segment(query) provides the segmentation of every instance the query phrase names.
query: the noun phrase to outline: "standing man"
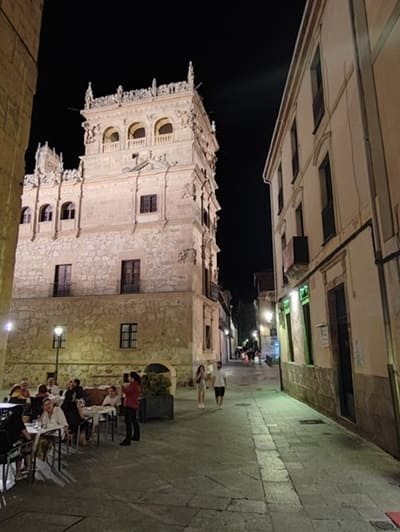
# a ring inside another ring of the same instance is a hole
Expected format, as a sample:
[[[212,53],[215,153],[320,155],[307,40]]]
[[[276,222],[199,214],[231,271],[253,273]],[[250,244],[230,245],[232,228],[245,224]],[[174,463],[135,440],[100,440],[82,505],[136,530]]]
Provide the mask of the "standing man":
[[[222,405],[225,392],[226,384],[226,377],[225,373],[222,369],[222,364],[219,360],[217,363],[217,368],[215,373],[213,376],[213,384],[216,402],[219,409],[222,409]]]
[[[129,375],[129,383],[123,384],[124,404],[124,408],[126,431],[125,439],[119,445],[126,446],[131,445],[131,440],[138,441],[140,440],[140,429],[136,413],[139,406],[139,398],[141,391],[141,379],[138,373],[132,370]]]

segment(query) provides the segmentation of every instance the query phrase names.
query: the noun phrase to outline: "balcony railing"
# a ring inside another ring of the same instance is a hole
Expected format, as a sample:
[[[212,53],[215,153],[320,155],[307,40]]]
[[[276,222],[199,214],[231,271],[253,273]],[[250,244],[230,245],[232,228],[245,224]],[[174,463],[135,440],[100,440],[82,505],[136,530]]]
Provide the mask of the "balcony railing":
[[[128,139],[128,149],[140,146],[144,146],[146,143],[146,137],[143,137],[139,138],[134,138]]]
[[[67,297],[71,296],[72,289],[71,283],[61,283],[63,284],[57,283],[53,283],[52,286],[52,295],[55,297]]]
[[[120,293],[123,294],[127,294],[140,293],[140,281],[138,281],[134,283],[129,283],[121,282],[120,285]]]
[[[156,135],[155,138],[155,144],[159,144],[157,145],[171,143],[173,139],[173,134],[171,133],[169,133],[167,134]]]
[[[104,153],[108,152],[112,152],[117,151],[120,149],[120,142],[118,141],[116,142],[107,142],[103,143],[103,151]]]
[[[190,292],[193,290],[192,283],[192,277],[189,275],[182,278],[178,276],[176,277],[148,279],[140,279],[137,283],[121,285],[121,280],[115,279],[106,283],[103,279],[78,280],[73,282],[60,284],[56,283],[43,283],[33,282],[28,278],[14,280],[13,293],[13,297],[17,299],[26,299],[62,297],[113,296],[128,294],[148,294],[182,292]],[[123,293],[121,287],[125,290]]]
[[[289,275],[295,273],[301,268],[306,267],[309,263],[308,240],[307,236],[294,236],[283,251],[283,275]]]

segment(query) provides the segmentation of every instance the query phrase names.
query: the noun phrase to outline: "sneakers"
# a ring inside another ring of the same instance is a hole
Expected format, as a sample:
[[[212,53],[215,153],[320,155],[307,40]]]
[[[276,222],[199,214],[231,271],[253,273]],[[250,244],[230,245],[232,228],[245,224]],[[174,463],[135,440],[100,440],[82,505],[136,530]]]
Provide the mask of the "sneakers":
[[[130,441],[127,441],[125,440],[123,441],[118,445],[123,446],[128,446],[130,445]]]
[[[26,471],[18,473],[15,476],[15,480],[17,481],[22,480],[27,478],[28,474],[28,472]]]
[[[204,409],[205,407],[205,405],[203,404],[198,404],[198,408],[200,409]]]

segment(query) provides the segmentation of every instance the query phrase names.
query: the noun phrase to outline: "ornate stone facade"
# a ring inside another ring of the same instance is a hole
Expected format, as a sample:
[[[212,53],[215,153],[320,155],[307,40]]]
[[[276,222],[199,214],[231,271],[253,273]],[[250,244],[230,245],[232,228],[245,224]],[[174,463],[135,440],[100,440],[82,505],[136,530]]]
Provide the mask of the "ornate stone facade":
[[[29,139],[33,96],[36,88],[37,68],[37,61],[43,4],[43,0],[33,0],[29,2],[22,0],[2,0],[0,4],[0,128],[0,196],[1,200],[0,219],[0,384],[3,377],[7,336],[5,325],[9,318],[9,306],[11,298],[14,262],[21,202],[21,177],[24,173],[24,158]]]
[[[161,363],[176,373],[178,385],[192,378],[193,366],[206,359],[216,359],[219,353],[218,304],[212,297],[211,282],[217,283],[217,252],[216,235],[218,203],[216,198],[215,155],[218,147],[213,128],[193,84],[193,69],[190,63],[187,81],[157,87],[155,79],[150,88],[124,92],[120,86],[114,95],[94,99],[91,83],[86,93],[83,124],[85,151],[78,169],[65,170],[60,156],[46,144],[38,147],[34,175],[25,176],[21,222],[17,252],[12,311],[17,327],[9,342],[6,375],[6,384],[17,381],[28,370],[31,381],[42,382],[48,372],[54,371],[55,351],[52,346],[52,330],[59,323],[65,327],[65,348],[61,349],[59,371],[60,383],[74,374],[89,385],[119,381],[123,373],[133,369],[142,369],[151,363]],[[182,116],[193,116],[192,125],[182,120]]]

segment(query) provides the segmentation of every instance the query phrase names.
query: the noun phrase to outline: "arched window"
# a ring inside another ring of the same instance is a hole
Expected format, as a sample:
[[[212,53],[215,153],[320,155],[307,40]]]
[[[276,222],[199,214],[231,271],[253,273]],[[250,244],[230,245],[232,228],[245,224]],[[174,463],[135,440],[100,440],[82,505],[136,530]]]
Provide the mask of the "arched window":
[[[73,203],[71,202],[67,202],[62,205],[61,210],[61,214],[60,216],[61,220],[65,220],[74,219],[75,217],[75,207]]]
[[[104,131],[103,136],[103,152],[107,152],[116,151],[120,149],[120,136],[118,130],[114,127],[109,127]]]
[[[129,127],[128,132],[128,147],[131,147],[140,145],[144,145],[146,141],[146,131],[145,127],[143,123],[134,123]]]
[[[53,210],[51,206],[52,205],[46,204],[41,207],[39,215],[39,222],[50,222],[52,219]]]
[[[172,124],[170,123],[166,123],[161,126],[158,131],[158,134],[162,135],[165,134],[169,134],[173,132]]]
[[[129,127],[128,134],[128,139],[137,139],[142,138],[146,136],[145,128],[143,124],[141,123],[134,123]]]
[[[21,211],[20,224],[29,224],[31,220],[31,209],[28,207],[24,207]]]
[[[163,118],[158,121],[155,126],[155,138],[156,144],[164,144],[170,142],[172,142],[173,138],[173,127],[171,121],[167,118]]]
[[[103,144],[119,142],[119,134],[118,130],[114,127],[111,127],[106,129],[103,135]]]

